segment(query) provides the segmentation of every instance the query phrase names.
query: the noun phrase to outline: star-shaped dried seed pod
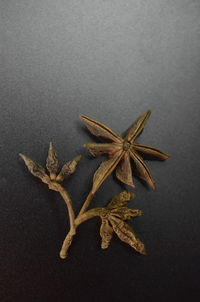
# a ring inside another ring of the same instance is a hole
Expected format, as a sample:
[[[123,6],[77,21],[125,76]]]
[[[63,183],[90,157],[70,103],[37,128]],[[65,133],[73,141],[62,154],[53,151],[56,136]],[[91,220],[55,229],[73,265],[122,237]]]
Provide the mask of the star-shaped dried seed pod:
[[[114,196],[109,204],[101,211],[100,209],[96,210],[103,213],[99,215],[101,216],[102,222],[100,229],[100,235],[102,239],[101,246],[102,249],[106,249],[109,245],[115,231],[120,240],[128,244],[132,247],[138,252],[142,254],[146,254],[144,244],[137,238],[132,228],[126,223],[124,221],[132,218],[133,217],[141,216],[142,212],[137,209],[130,209],[125,206],[128,202],[134,198],[134,194],[128,191],[124,191]]]
[[[93,156],[98,156],[102,154],[107,153],[108,155],[108,159],[102,163],[94,174],[93,183],[92,193],[94,194],[98,189],[102,183],[113,170],[118,166],[116,170],[116,177],[122,182],[135,188],[132,177],[132,171],[131,167],[130,158],[132,158],[135,164],[137,172],[139,177],[144,180],[155,190],[155,184],[153,179],[147,166],[142,158],[138,153],[148,154],[152,155],[162,160],[165,160],[169,158],[169,155],[153,147],[139,144],[135,143],[135,139],[136,139],[143,129],[147,119],[152,111],[148,110],[140,116],[131,126],[128,130],[124,138],[123,138],[114,132],[109,128],[103,124],[91,118],[84,115],[80,115],[80,117],[84,122],[91,133],[101,139],[105,140],[107,143],[88,143],[84,145],[88,148]]]
[[[53,142],[50,142],[48,154],[46,161],[46,167],[49,173],[49,175],[47,174],[45,170],[42,166],[23,154],[19,154],[24,161],[29,171],[35,176],[41,179],[44,183],[48,184],[50,188],[53,188],[52,184],[55,183],[60,183],[65,179],[75,172],[78,163],[81,159],[81,155],[77,156],[73,160],[68,162],[64,164],[59,174],[56,176],[57,171],[59,167],[58,159],[55,148],[54,147],[52,143]]]

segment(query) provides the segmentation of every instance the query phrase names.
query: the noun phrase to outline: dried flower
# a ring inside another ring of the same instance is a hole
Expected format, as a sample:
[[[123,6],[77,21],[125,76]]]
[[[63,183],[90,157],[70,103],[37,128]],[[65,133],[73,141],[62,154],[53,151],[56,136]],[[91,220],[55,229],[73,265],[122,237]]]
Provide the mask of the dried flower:
[[[65,201],[66,204],[68,209],[71,229],[70,230],[70,236],[75,235],[76,231],[75,224],[75,217],[72,205],[72,202],[70,197],[68,193],[60,184],[64,179],[70,175],[75,172],[77,164],[80,160],[81,156],[76,157],[75,159],[69,162],[68,167],[69,165],[67,172],[64,164],[64,166],[61,171],[59,175],[56,177],[56,173],[59,165],[57,156],[56,151],[53,146],[52,142],[50,142],[48,154],[46,161],[46,167],[50,174],[49,177],[46,173],[44,168],[40,165],[28,157],[20,153],[21,154],[19,154],[24,161],[29,171],[35,176],[41,179],[44,183],[48,184],[49,189],[59,192]]]
[[[94,175],[93,182],[93,186],[92,193],[96,192],[101,184],[114,169],[118,166],[116,170],[116,177],[122,182],[133,187],[134,189],[135,185],[133,183],[132,175],[132,171],[131,167],[130,158],[132,158],[135,164],[137,172],[139,177],[144,180],[155,190],[155,184],[148,168],[144,161],[138,153],[144,153],[152,155],[162,160],[166,160],[170,156],[153,147],[139,144],[135,143],[135,139],[136,139],[143,129],[146,122],[151,112],[152,111],[148,110],[140,116],[131,126],[128,130],[126,136],[123,138],[114,132],[109,128],[103,124],[84,115],[79,116],[84,122],[91,133],[99,138],[108,141],[105,143],[88,143],[84,145],[88,148],[93,156],[98,156],[102,154],[107,153],[109,159],[101,163],[101,164]]]
[[[50,180],[55,182],[60,183],[65,179],[67,178],[76,171],[77,163],[81,160],[82,156],[80,155],[76,157],[71,161],[69,161],[63,165],[63,166],[59,174],[56,177],[56,173],[58,169],[59,165],[57,154],[52,142],[50,142],[48,154],[46,161],[46,167],[50,174],[49,177],[46,173],[44,168],[40,165],[25,155],[20,153],[20,156],[24,161],[27,167],[31,173],[35,176],[39,178],[45,183],[49,184]]]
[[[102,223],[100,229],[100,234],[102,238],[101,248],[104,249],[108,247],[113,236],[114,231],[120,239],[122,241],[128,244],[141,254],[146,254],[144,245],[136,236],[132,228],[126,223],[124,221],[132,218],[133,217],[142,216],[142,211],[135,209],[130,209],[125,206],[130,200],[134,198],[134,194],[127,191],[124,191],[119,194],[115,195],[100,216],[102,220]]]

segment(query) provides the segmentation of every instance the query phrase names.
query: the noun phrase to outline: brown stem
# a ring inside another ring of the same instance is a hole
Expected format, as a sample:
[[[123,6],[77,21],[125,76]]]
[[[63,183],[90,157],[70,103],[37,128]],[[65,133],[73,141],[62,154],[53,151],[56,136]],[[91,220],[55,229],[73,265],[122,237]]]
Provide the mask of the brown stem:
[[[87,198],[84,203],[77,217],[77,218],[85,212],[90,204],[94,196],[94,193],[92,193],[92,190],[91,190],[88,195]]]
[[[54,190],[59,192],[63,198],[67,206],[69,215],[70,225],[70,233],[71,235],[75,235],[76,233],[75,220],[75,216],[74,211],[72,205],[72,201],[68,193],[62,186],[62,185],[56,182],[52,182],[52,181],[48,183],[50,189]]]
[[[60,256],[63,260],[64,259],[67,257],[67,252],[72,242],[74,236],[76,232],[76,228],[83,222],[95,216],[99,216],[101,214],[97,214],[97,210],[95,213],[95,209],[94,209],[90,210],[86,212],[86,211],[90,204],[96,192],[96,190],[94,194],[92,191],[92,189],[91,189],[80,211],[77,217],[74,222],[74,230],[71,225],[71,227],[69,232],[65,238],[60,252]],[[96,209],[100,209],[101,208],[96,208]]]
[[[73,236],[75,235],[73,235],[69,232],[65,238],[65,239],[62,246],[60,253],[60,258],[65,259],[67,257],[67,253],[68,249],[70,246],[72,242]]]
[[[76,228],[82,223],[87,220],[93,218],[93,217],[102,215],[105,211],[104,208],[100,208],[100,207],[98,208],[94,208],[86,212],[81,215],[78,215],[76,219],[75,220],[75,224]]]
[[[75,220],[75,228],[76,230],[78,226],[85,221],[92,218],[96,216],[100,216],[104,209],[102,208],[95,208],[90,210],[86,212],[84,212],[81,216],[79,212],[79,214],[77,218]],[[69,232],[66,236],[61,249],[60,253],[60,257],[63,259],[65,259],[67,256],[67,252],[72,242],[74,234],[71,232],[71,228]]]
[[[64,199],[68,209],[70,224],[70,232],[73,236],[74,235],[76,234],[75,221],[75,216],[72,205],[72,201],[67,191],[59,184],[58,186],[59,190],[60,193],[63,198]]]

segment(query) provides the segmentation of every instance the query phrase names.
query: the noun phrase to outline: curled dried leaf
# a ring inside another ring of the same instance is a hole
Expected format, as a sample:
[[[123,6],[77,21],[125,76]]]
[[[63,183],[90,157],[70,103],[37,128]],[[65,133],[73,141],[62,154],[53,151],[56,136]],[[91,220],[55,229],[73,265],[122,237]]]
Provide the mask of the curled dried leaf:
[[[121,207],[127,204],[129,201],[134,199],[135,198],[135,194],[131,192],[127,191],[124,191],[114,196],[111,201],[107,206],[108,209],[111,209]]]
[[[120,208],[115,208],[111,210],[111,215],[114,216],[118,217],[123,220],[128,220],[132,218],[133,217],[141,216],[142,215],[142,211],[137,209],[130,209],[126,207],[118,207]]]
[[[75,172],[78,162],[81,160],[82,156],[80,155],[76,157],[71,161],[67,161],[69,162],[65,163],[61,170],[61,171],[56,178],[57,183],[58,182],[61,182]]]
[[[110,222],[112,226],[114,231],[120,239],[122,241],[128,244],[138,252],[142,254],[146,254],[145,247],[143,243],[137,238],[133,230],[128,224],[121,220],[112,216],[109,216],[109,222]]]
[[[32,174],[36,177],[40,178],[44,183],[48,184],[50,180],[48,175],[45,173],[45,169],[40,165],[25,155],[20,153],[19,155],[24,161],[28,169],[31,173]]]
[[[102,223],[100,229],[100,235],[102,239],[101,246],[102,250],[103,249],[109,248],[108,247],[113,236],[113,230],[109,223],[108,219],[107,219],[103,217],[101,217],[102,221]]]
[[[58,159],[55,148],[54,147],[51,141],[49,147],[48,156],[46,162],[46,167],[50,174],[56,174],[57,171],[59,166]]]

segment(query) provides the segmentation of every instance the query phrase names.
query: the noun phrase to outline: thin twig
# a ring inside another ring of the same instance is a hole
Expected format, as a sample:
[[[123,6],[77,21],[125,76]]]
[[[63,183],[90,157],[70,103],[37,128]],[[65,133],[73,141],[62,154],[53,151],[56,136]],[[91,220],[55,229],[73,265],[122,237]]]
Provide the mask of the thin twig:
[[[94,193],[92,193],[92,190],[91,190],[88,195],[79,213],[77,217],[78,217],[84,213],[87,209],[91,202],[94,196]]]
[[[103,208],[95,208],[81,214],[79,212],[79,214],[75,220],[75,232],[76,232],[77,227],[82,223],[87,220],[92,218],[96,216],[99,216],[98,211],[99,209],[99,214],[102,209]],[[75,233],[73,235],[71,228],[69,232],[66,236],[61,249],[60,253],[60,257],[63,259],[65,259],[67,256],[67,252],[72,242],[73,238],[75,234]]]
[[[66,189],[60,184],[59,183],[50,181],[48,184],[50,189],[54,190],[59,192],[63,198],[67,206],[69,215],[70,225],[70,233],[73,235],[77,234],[76,233],[75,220],[75,216],[74,211],[72,205],[72,201]]]

